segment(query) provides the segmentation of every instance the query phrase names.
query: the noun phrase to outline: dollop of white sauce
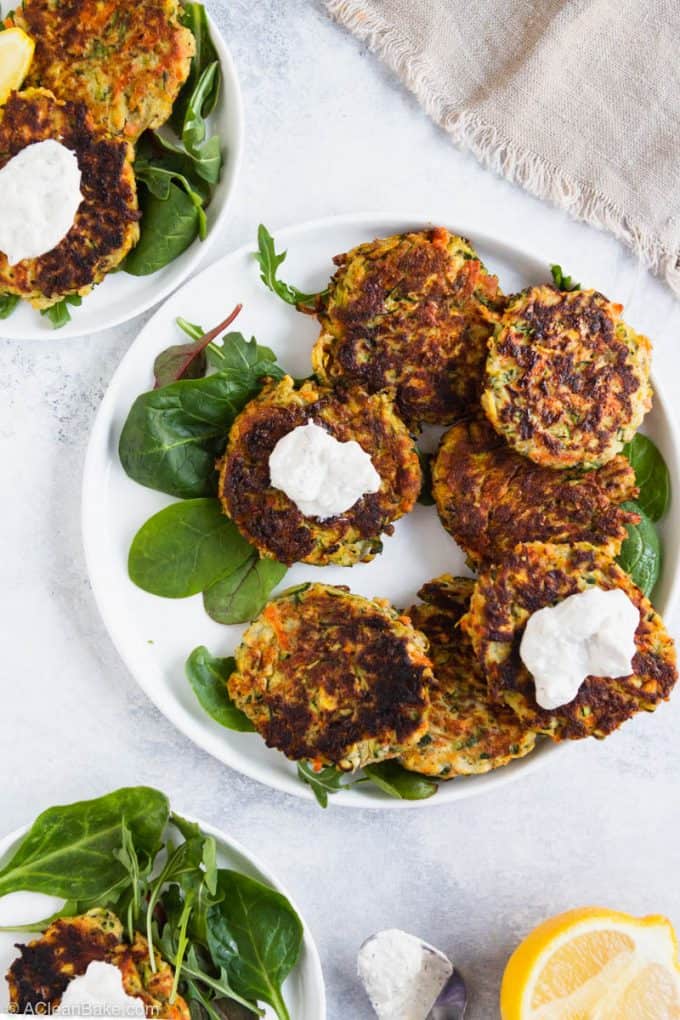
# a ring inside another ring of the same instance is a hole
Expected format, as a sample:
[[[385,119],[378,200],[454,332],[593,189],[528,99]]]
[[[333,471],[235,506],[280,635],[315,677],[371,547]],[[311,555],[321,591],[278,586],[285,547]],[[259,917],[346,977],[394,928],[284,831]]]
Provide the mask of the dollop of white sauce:
[[[6,255],[9,265],[14,265],[25,259],[36,258],[52,250],[66,235],[73,225],[76,213],[82,201],[81,187],[81,173],[75,153],[56,140],[49,139],[28,145],[13,157],[0,171],[0,200],[2,207],[0,218],[0,251]]]
[[[127,995],[124,990],[121,970],[108,962],[94,961],[89,964],[85,974],[74,977],[67,986],[59,1006],[55,1011],[55,1015],[65,1016],[110,1017],[145,1017],[144,1003],[138,998]]]
[[[369,456],[356,441],[340,442],[323,428],[309,420],[306,425],[297,427],[279,440],[269,457],[270,478],[272,486],[281,490],[293,501],[305,516],[326,519],[346,512],[365,494],[378,492],[381,484],[381,479]]]
[[[543,608],[529,616],[520,646],[520,657],[535,681],[537,704],[548,711],[572,702],[587,676],[613,678],[628,676],[633,672],[632,660],[636,652],[635,633],[640,621],[639,610],[621,589],[605,590],[595,587],[568,597],[555,606]]]
[[[444,954],[415,936],[398,929],[389,929],[377,933],[363,944],[358,955],[358,973],[379,1020],[425,1020],[452,972],[453,966]]]

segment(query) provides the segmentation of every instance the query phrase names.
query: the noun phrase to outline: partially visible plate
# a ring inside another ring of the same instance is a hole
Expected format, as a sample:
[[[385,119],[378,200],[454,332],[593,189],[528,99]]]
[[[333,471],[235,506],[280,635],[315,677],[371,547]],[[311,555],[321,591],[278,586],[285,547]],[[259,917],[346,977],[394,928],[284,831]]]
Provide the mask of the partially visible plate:
[[[170,600],[152,596],[135,587],[127,575],[127,555],[132,538],[145,519],[171,502],[171,497],[144,488],[126,477],[117,454],[119,434],[135,396],[152,386],[152,364],[157,353],[181,336],[174,319],[180,315],[207,328],[222,320],[238,301],[245,306],[234,327],[274,349],[282,365],[296,378],[310,373],[310,351],[319,330],[315,319],[297,313],[264,288],[253,255],[254,242],[215,263],[174,294],[146,325],[122,361],[103,400],[90,439],[83,484],[83,536],[90,579],[103,619],[117,648],[138,683],[159,708],[190,739],[228,765],[272,787],[310,799],[311,791],[296,779],[295,766],[253,734],[236,733],[223,729],[202,711],[185,678],[184,661],[195,646],[206,645],[214,655],[231,655],[245,628],[221,626],[206,617],[200,596],[187,600]],[[384,552],[372,562],[349,568],[297,565],[288,572],[280,587],[312,580],[349,585],[356,593],[387,598],[399,608],[411,605],[421,584],[443,572],[467,573],[462,553],[440,525],[435,508],[419,506],[396,524],[394,536],[384,540]],[[431,221],[431,216],[396,217],[356,215],[311,223],[275,233],[277,248],[290,250],[280,275],[310,293],[324,288],[333,269],[332,256],[374,237],[420,227]],[[369,784],[331,798],[333,804],[357,807],[406,808],[441,805],[492,789],[528,773],[558,749],[546,740],[532,755],[486,775],[460,778],[442,783],[436,796],[424,802],[391,799]],[[503,288],[508,294],[548,277],[548,257],[528,253],[511,243],[477,233],[473,224],[457,223],[448,226],[472,239],[485,263],[498,274]],[[675,499],[662,528],[665,548],[664,574],[654,599],[660,611],[668,614],[677,595],[678,539],[680,535],[680,499]],[[644,426],[661,449],[670,468],[674,493],[680,493],[680,470],[674,427],[657,380],[654,407]],[[646,714],[639,726],[654,725]]]
[[[83,301],[81,306],[71,309],[72,320],[59,330],[54,330],[49,320],[26,302],[20,302],[9,318],[0,322],[0,338],[23,340],[65,339],[93,333],[118,325],[135,317],[161,301],[187,279],[210,250],[227,218],[239,170],[243,146],[243,105],[235,65],[225,41],[213,21],[208,17],[211,38],[219,57],[222,74],[222,84],[217,105],[208,122],[210,130],[221,137],[224,162],[221,177],[207,211],[208,231],[205,241],[196,239],[185,252],[164,268],[149,276],[135,277],[122,271],[109,274]]]
[[[311,934],[303,918],[304,938],[300,959],[284,986],[284,994],[292,1016],[297,1020],[326,1020],[325,988],[319,954]],[[219,830],[197,819],[190,819],[197,822],[205,833],[214,837],[217,843],[219,866],[233,869],[267,884],[288,898],[299,915],[299,910],[288,892],[262,864],[240,844]],[[0,898],[0,926],[8,926],[14,923],[30,922],[49,916],[63,905],[63,901],[41,894],[21,892]],[[37,935],[2,931],[0,935],[0,1014],[8,1012],[8,993],[3,977],[18,954],[15,943],[31,941]],[[26,829],[21,829],[0,840],[0,866],[25,834]],[[274,1018],[274,1012],[267,1008],[266,1018]]]

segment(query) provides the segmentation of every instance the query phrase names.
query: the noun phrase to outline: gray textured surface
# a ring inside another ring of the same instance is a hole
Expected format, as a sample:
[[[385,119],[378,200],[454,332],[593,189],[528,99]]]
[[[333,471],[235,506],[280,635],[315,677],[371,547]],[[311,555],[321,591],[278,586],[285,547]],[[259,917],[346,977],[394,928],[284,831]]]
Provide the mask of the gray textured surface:
[[[179,736],[142,695],[117,658],[94,607],[84,568],[79,529],[80,478],[90,423],[114,368],[140,327],[138,321],[89,339],[0,345],[0,451],[4,480],[0,538],[3,702],[0,783],[3,832],[28,821],[43,807],[142,780],[164,788],[176,806],[222,826],[261,855],[293,890],[311,923],[322,954],[329,994],[329,1020],[363,1020],[369,1012],[354,975],[356,948],[368,933],[384,926],[402,926],[447,949],[468,979],[472,995],[471,1020],[497,1018],[497,989],[504,962],[520,935],[550,913],[585,903],[602,903],[637,912],[666,912],[680,925],[680,831],[678,797],[680,698],[651,717],[641,718],[605,743],[570,747],[535,775],[485,798],[409,813],[327,811],[272,792],[219,765]],[[638,275],[613,240],[577,225],[479,169],[471,158],[455,151],[378,64],[326,18],[320,4],[297,0],[236,0],[210,5],[232,48],[243,84],[247,122],[247,150],[232,221],[215,255],[251,238],[260,219],[272,226],[349,210],[432,210],[435,216],[479,221],[481,231],[514,230],[525,247],[549,237],[556,256],[571,270],[630,304],[629,317],[636,326],[666,335],[657,348],[656,368],[678,400],[677,310],[660,284]]]

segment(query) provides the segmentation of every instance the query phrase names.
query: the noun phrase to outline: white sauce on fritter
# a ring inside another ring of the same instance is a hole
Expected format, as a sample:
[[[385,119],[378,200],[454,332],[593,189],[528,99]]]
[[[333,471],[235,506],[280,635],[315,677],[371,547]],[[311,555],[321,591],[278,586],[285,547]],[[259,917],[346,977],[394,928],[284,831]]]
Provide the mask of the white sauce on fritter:
[[[596,587],[567,597],[555,606],[543,608],[529,616],[520,646],[520,657],[535,681],[537,704],[548,711],[573,702],[587,676],[614,678],[629,676],[633,670],[632,661],[636,651],[635,634],[640,621],[640,612],[623,590],[604,590]]]
[[[285,493],[305,516],[326,519],[346,512],[365,494],[378,492],[382,481],[369,456],[356,441],[340,442],[323,428],[309,420],[306,425],[297,427],[280,439],[270,455],[269,464],[271,485]]]
[[[100,961],[94,961],[89,964],[85,973],[72,979],[67,986],[55,1015],[66,1016],[111,1017],[145,1017],[144,1003],[138,998],[127,995],[124,990],[121,970],[112,964]]]
[[[83,199],[80,189],[82,176],[75,153],[54,139],[48,139],[27,146],[14,156],[0,171],[0,201],[2,205],[0,220],[0,251],[6,255],[9,265],[13,266],[26,259],[36,258],[49,252],[61,242],[73,225],[76,213]]]
[[[358,974],[365,988],[374,1010],[380,1020],[425,1020],[453,970],[451,962],[438,950],[412,935],[398,929],[380,931],[362,945],[358,955]]]

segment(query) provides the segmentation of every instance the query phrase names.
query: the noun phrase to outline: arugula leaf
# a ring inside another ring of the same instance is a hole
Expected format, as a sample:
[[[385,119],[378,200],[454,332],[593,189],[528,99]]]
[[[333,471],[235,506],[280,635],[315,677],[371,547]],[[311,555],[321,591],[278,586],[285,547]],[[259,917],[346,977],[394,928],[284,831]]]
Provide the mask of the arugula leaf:
[[[202,4],[189,2],[183,4],[180,19],[183,25],[191,30],[195,40],[195,52],[191,65],[189,76],[173,106],[171,122],[177,133],[181,134],[187,107],[202,74],[209,65],[218,60],[218,55],[211,38],[205,8]],[[214,91],[206,96],[201,112],[204,118],[210,115],[216,104],[219,92],[219,81],[216,81]]]
[[[48,318],[52,324],[54,329],[60,329],[71,320],[69,306],[79,307],[82,303],[82,297],[77,294],[69,294],[53,305],[40,311],[41,316]]]
[[[140,201],[142,213],[140,241],[128,254],[122,264],[125,272],[137,276],[149,275],[166,266],[186,250],[199,234],[205,216],[194,195],[190,195],[173,181],[169,182],[167,199],[160,198],[147,188]]]
[[[194,336],[194,342],[190,344],[173,345],[160,353],[154,361],[154,370],[155,388],[159,388],[183,378],[202,378],[207,370],[207,358],[206,349],[211,342],[233,322],[243,308],[242,304],[238,304],[226,319],[207,333],[200,331],[198,336]],[[177,319],[181,329],[185,320]]]
[[[664,516],[670,503],[671,495],[670,473],[661,453],[653,442],[646,436],[639,432],[623,447],[622,453],[628,460],[634,471],[639,493],[636,501],[638,505],[651,521],[658,521]]]
[[[399,799],[410,800],[426,799],[437,793],[438,783],[416,773],[405,770],[397,761],[389,760],[383,762],[365,766],[363,771],[370,781],[391,796]]]
[[[278,268],[285,260],[288,252],[276,253],[274,239],[263,224],[258,227],[258,251],[255,255],[261,271],[261,280],[269,289],[280,297],[284,302],[297,306],[306,306],[309,311],[316,306],[318,300],[324,294],[308,294],[300,291],[294,287],[277,279]]]
[[[258,551],[253,549],[249,558],[231,573],[215,582],[204,590],[203,597],[204,608],[210,617],[217,622],[226,625],[243,623],[251,621],[261,612],[268,600],[271,593],[287,572],[287,566],[268,558],[260,558]]]
[[[200,646],[193,650],[186,662],[185,671],[191,686],[202,708],[215,721],[226,728],[241,732],[253,732],[255,727],[245,714],[235,706],[228,694],[227,680],[235,669],[235,660],[231,658],[219,658],[212,656],[205,646]]]
[[[123,468],[129,476],[142,485],[185,499],[212,495],[216,490],[217,478],[215,461],[225,449],[229,429],[235,417],[260,390],[263,378],[281,379],[284,374],[268,348],[260,347],[253,338],[248,344],[240,334],[230,332],[220,345],[213,345],[223,367],[217,372],[202,379],[183,380],[140,395],[134,402],[122,431],[119,444],[119,454]]]
[[[556,287],[561,290],[567,292],[573,291],[581,289],[581,284],[574,281],[571,276],[565,275],[560,265],[551,263],[550,267],[553,280]]]
[[[146,787],[122,788],[103,797],[68,805],[49,808],[38,817],[10,859],[0,871],[0,896],[16,891],[42,892],[74,901],[97,900],[101,895],[128,884],[129,870],[116,854],[123,845],[123,825],[132,835],[137,854],[143,852],[149,860],[153,860],[161,846],[163,832],[169,817],[168,799],[159,791]]]
[[[17,306],[20,300],[19,296],[15,294],[0,294],[0,319],[6,319],[10,316]]]
[[[623,502],[622,508],[637,513],[641,518],[639,523],[627,525],[628,537],[623,543],[617,562],[646,596],[651,597],[660,575],[662,563],[662,552],[660,540],[654,524],[638,504],[632,502]]]
[[[223,512],[218,499],[200,498],[174,503],[152,516],[139,530],[133,539],[128,558],[128,570],[130,578],[137,586],[150,593],[168,598],[185,598],[200,593],[221,578],[234,572],[251,557],[252,548],[233,523]]]
[[[207,916],[208,945],[215,964],[227,971],[232,987],[244,997],[268,1003],[274,1010],[279,1020],[291,1020],[282,993],[282,985],[298,960],[302,944],[303,932],[301,921],[285,897],[257,881],[231,870],[219,870],[218,875],[218,888],[223,895],[221,902],[210,908]]]
[[[334,766],[323,767],[317,771],[309,761],[299,761],[297,765],[297,775],[301,781],[310,786],[319,805],[324,809],[328,807],[328,796],[338,792],[347,786],[346,779],[346,774]]]

